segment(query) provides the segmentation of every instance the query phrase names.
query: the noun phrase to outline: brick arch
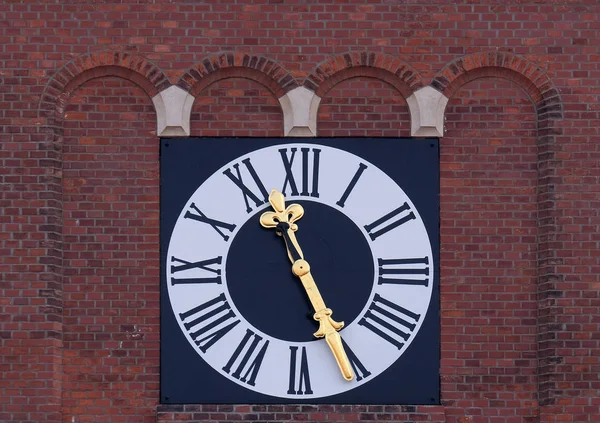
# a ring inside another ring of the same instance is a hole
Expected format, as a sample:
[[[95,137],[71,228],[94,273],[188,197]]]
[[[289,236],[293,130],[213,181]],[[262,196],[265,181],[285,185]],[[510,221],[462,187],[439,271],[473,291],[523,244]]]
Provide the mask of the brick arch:
[[[533,63],[519,56],[505,52],[480,52],[458,58],[450,63],[438,73],[430,85],[441,92],[449,98],[463,85],[473,80],[486,77],[494,77],[506,79],[513,81],[522,87],[529,95],[536,107],[538,116],[541,120],[551,118],[562,118],[563,110],[559,92],[554,86],[544,70],[540,68]]]
[[[103,51],[77,57],[66,64],[52,77],[46,86],[40,100],[40,113],[48,119],[48,124],[52,126],[64,113],[65,107],[72,92],[88,80],[106,76],[120,77],[129,80],[143,89],[150,98],[171,85],[167,77],[161,69],[143,57],[123,52]]]
[[[416,90],[423,86],[422,77],[411,67],[399,59],[389,55],[370,52],[352,52],[332,57],[322,63],[308,76],[304,82],[305,87],[314,91],[319,97],[323,97],[333,86],[347,79],[357,77],[370,77],[384,81],[396,88],[406,99]]]
[[[237,52],[229,52],[215,55],[208,57],[188,70],[177,82],[177,86],[195,96],[216,81],[228,78],[246,78],[260,83],[272,92],[278,99],[294,88],[298,87],[298,83],[294,77],[278,63],[264,57]]]

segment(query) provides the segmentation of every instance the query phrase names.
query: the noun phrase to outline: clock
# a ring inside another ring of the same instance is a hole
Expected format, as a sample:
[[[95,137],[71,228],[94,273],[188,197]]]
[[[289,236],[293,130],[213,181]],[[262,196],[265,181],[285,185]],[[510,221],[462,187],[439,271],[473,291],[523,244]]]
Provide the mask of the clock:
[[[439,158],[437,139],[315,139],[299,142],[282,139],[189,138],[161,140],[161,402],[166,403],[322,403],[439,404],[439,236],[438,232]]]

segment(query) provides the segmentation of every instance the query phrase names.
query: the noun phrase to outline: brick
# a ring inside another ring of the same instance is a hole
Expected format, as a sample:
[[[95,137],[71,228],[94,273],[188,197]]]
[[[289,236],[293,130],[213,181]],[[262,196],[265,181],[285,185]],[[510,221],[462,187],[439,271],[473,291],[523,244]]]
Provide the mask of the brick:
[[[599,333],[597,283],[600,259],[598,251],[598,104],[597,3],[587,0],[574,4],[540,1],[520,5],[411,2],[395,5],[385,1],[289,4],[279,0],[242,5],[211,0],[200,4],[177,0],[158,4],[95,2],[93,6],[66,2],[7,2],[1,6],[0,41],[3,46],[0,121],[6,134],[0,150],[0,170],[3,180],[0,244],[3,284],[0,288],[0,332],[3,373],[0,383],[1,421],[158,421],[162,422],[253,419],[341,421],[359,420],[454,422],[578,422],[599,421],[598,382]],[[157,406],[158,395],[157,232],[158,176],[154,113],[149,97],[173,83],[198,95],[192,114],[193,136],[281,136],[284,127],[277,97],[301,84],[323,97],[318,113],[319,136],[408,136],[410,121],[405,97],[427,83],[449,96],[441,155],[442,311],[442,406],[347,407],[323,404],[302,410],[301,406]],[[86,300],[93,293],[117,296],[118,306],[101,310],[119,318],[119,323],[95,324]],[[151,217],[116,218],[121,235],[91,232],[106,226],[110,213],[142,213],[128,196],[142,200]],[[118,338],[133,334],[130,327],[149,327],[142,340],[128,340],[122,348],[102,332]],[[94,343],[84,337],[91,333],[101,336]],[[127,304],[147,305],[141,311]],[[96,237],[94,248],[85,237]],[[127,230],[139,230],[138,238]]]

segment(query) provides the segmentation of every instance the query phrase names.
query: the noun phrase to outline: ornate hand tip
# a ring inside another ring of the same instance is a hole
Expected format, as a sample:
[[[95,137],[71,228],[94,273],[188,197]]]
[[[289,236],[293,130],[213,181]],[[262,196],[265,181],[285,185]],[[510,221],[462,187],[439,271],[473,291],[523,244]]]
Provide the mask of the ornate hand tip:
[[[276,227],[279,222],[279,219],[277,214],[273,212],[265,212],[261,215],[260,220],[260,225],[266,228],[272,228]]]
[[[279,222],[288,222],[292,231],[297,231],[297,225],[293,223],[304,215],[304,210],[302,206],[298,204],[292,204],[285,208],[285,198],[283,194],[275,189],[270,192],[269,201],[275,211],[273,212],[266,212],[261,215],[260,222],[263,227],[268,228],[276,227]]]
[[[284,195],[280,192],[274,189],[271,192],[269,197],[269,201],[272,206],[276,211],[276,212],[280,213],[284,212],[285,208],[285,199]]]

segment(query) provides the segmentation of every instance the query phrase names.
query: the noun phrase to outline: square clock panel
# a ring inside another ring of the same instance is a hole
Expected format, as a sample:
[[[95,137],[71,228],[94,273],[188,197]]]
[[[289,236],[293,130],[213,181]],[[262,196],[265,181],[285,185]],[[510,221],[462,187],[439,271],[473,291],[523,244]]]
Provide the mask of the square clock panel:
[[[439,148],[437,139],[330,138],[302,139],[280,138],[161,139],[161,402],[167,404],[204,403],[267,404],[280,403],[379,404],[439,404],[440,377],[439,266]]]

